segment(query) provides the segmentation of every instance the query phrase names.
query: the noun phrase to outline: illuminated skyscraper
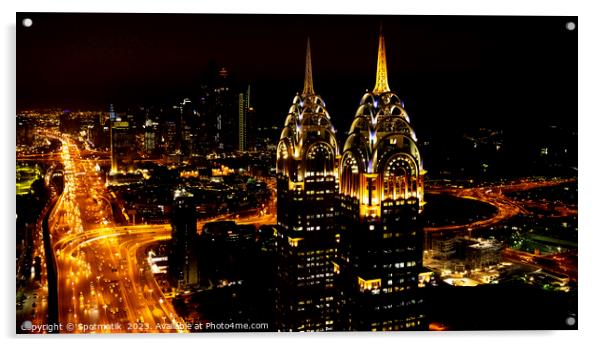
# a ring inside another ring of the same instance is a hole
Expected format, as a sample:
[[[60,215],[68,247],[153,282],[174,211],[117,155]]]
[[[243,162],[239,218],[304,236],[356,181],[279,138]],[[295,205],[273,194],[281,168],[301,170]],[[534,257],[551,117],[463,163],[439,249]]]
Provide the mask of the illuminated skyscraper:
[[[143,146],[145,154],[152,154],[156,150],[157,144],[157,135],[159,132],[159,123],[155,122],[151,119],[147,118],[143,126],[144,132],[143,134],[144,138],[144,146]]]
[[[111,115],[110,127],[111,173],[126,173],[134,169],[134,136],[130,122],[116,115],[113,110],[111,105],[110,115]]]
[[[225,151],[230,151],[238,148],[238,140],[236,132],[236,123],[238,118],[237,107],[238,103],[237,95],[233,92],[231,87],[228,73],[225,68],[221,68],[218,74],[212,95],[213,99],[212,112],[214,124],[214,143],[216,150]]]
[[[277,149],[277,220],[278,224],[277,243],[278,265],[276,291],[276,328],[280,331],[320,331],[333,330],[335,315],[333,267],[332,262],[336,254],[335,227],[335,198],[338,191],[336,161],[338,150],[333,128],[322,98],[314,92],[312,74],[310,46],[308,41],[307,48],[304,89],[302,93],[296,95],[289,110]]]
[[[254,138],[255,138],[254,134],[256,130],[254,121],[255,113],[254,109],[250,106],[250,93],[251,89],[249,85],[245,93],[239,93],[238,106],[238,149],[242,151],[250,150],[254,149],[255,144]]]
[[[384,36],[380,32],[379,41],[376,84],[372,92],[365,92],[349,131],[340,162],[340,200],[339,225],[341,229],[340,238],[340,255],[334,266],[337,277],[339,322],[341,330],[396,330],[424,328],[425,320],[422,308],[422,300],[417,292],[419,270],[422,265],[423,234],[420,218],[424,203],[424,173],[422,159],[416,143],[417,139],[401,100],[389,87],[388,82]]]

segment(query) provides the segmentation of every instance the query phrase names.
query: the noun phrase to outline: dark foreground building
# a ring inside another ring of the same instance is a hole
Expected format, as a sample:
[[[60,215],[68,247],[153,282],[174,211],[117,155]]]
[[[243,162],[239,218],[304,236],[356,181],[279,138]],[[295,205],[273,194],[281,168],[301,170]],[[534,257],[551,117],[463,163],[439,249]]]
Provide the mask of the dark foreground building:
[[[183,189],[179,189],[174,192],[172,216],[172,236],[168,260],[169,272],[173,284],[182,289],[196,286],[199,282],[198,249],[199,237],[197,233],[197,223],[195,203],[192,194]]]

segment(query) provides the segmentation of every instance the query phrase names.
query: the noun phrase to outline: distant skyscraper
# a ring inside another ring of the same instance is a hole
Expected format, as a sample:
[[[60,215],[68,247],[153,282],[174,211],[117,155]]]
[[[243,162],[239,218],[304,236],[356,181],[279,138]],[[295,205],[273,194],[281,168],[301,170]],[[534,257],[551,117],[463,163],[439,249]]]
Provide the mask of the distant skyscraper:
[[[198,152],[204,154],[211,152],[219,152],[230,151],[239,149],[239,137],[238,128],[240,115],[239,110],[240,95],[232,87],[228,71],[223,67],[219,69],[214,61],[210,61],[209,68],[209,73],[200,89],[200,94],[198,98],[197,136]],[[247,97],[243,94],[243,98]]]
[[[197,223],[195,203],[193,195],[184,189],[179,189],[174,192],[173,201],[173,207],[171,220],[172,230],[172,236],[168,262],[169,266],[169,274],[173,282],[180,287],[184,287],[197,285],[199,281],[199,270],[197,253],[199,239],[197,233]]]
[[[307,48],[304,89],[302,93],[296,95],[289,110],[277,149],[277,219],[278,223],[277,244],[277,256],[278,276],[276,280],[276,328],[281,331],[320,331],[333,330],[335,317],[333,270],[332,262],[336,255],[335,224],[335,196],[338,190],[337,181],[336,159],[338,151],[334,130],[322,98],[314,92],[312,74],[310,46],[308,39]]]
[[[242,151],[250,150],[254,149],[254,134],[256,130],[254,125],[255,125],[254,119],[255,115],[254,109],[250,106],[250,93],[251,89],[249,85],[245,93],[239,93],[238,108],[238,149]]]
[[[115,121],[117,116],[115,111],[114,106],[115,105],[111,104],[109,106],[109,120],[111,121]]]
[[[215,150],[228,151],[238,148],[238,138],[236,134],[237,107],[238,103],[237,94],[233,93],[229,80],[228,72],[225,68],[221,68],[218,75],[216,84],[213,89],[212,100],[213,116],[215,129],[214,138]]]
[[[164,149],[165,154],[170,155],[176,154],[180,153],[179,119],[179,115],[175,115],[173,112],[168,114],[168,118],[164,120],[163,124],[162,133],[162,142]]]
[[[340,163],[340,203],[339,224],[341,229],[340,238],[340,257],[335,263],[339,296],[339,322],[341,330],[388,330],[423,329],[426,322],[418,289],[418,276],[422,263],[423,234],[420,218],[424,203],[424,173],[422,159],[416,143],[417,139],[407,114],[399,97],[391,91],[388,84],[385,45],[385,39],[380,31],[376,83],[373,92],[366,92],[357,111],[346,140]]]
[[[134,135],[129,122],[120,118],[121,117],[115,115],[113,119],[110,123],[111,165],[111,173],[125,173],[134,170]]]
[[[144,149],[145,153],[149,154],[153,154],[157,147],[157,140],[158,128],[159,124],[151,119],[147,118],[143,127],[144,131]]]
[[[247,150],[256,150],[257,134],[257,116],[256,111],[254,107],[250,106],[247,111],[246,122],[246,134]]]
[[[182,144],[181,149],[182,153],[187,157],[195,156],[198,152],[198,145],[197,147],[199,133],[200,119],[198,111],[196,107],[190,99],[186,98],[180,105],[181,139]]]

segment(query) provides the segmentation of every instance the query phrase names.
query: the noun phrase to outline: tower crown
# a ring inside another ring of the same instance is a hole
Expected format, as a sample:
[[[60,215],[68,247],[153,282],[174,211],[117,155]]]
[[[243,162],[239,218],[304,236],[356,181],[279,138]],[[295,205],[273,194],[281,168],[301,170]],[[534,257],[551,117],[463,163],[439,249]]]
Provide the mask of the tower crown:
[[[313,95],[315,94],[313,84],[312,68],[311,61],[310,40],[308,36],[307,42],[306,57],[305,74],[303,94],[306,95]]]
[[[338,147],[335,132],[323,99],[314,91],[312,73],[310,42],[309,37],[307,41],[304,86],[303,91],[295,96],[288,112],[278,145],[277,156],[277,174],[290,177],[291,182],[302,183],[307,175],[313,175],[317,173],[321,175],[334,175],[335,159],[338,154]]]
[[[378,58],[377,62],[376,83],[374,88],[373,93],[377,95],[390,91],[388,83],[387,69],[386,56],[385,45],[385,41],[382,29],[382,25],[381,27],[379,37]]]

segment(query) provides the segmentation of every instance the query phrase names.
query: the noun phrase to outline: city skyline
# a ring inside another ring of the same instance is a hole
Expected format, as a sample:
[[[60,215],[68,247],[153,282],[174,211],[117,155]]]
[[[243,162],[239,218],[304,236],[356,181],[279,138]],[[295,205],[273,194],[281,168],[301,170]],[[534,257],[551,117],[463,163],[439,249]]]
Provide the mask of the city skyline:
[[[381,22],[390,43],[390,74],[412,114],[421,114],[416,120],[418,126],[434,121],[447,125],[451,117],[466,126],[476,121],[487,126],[500,125],[508,107],[527,120],[526,127],[537,126],[539,121],[566,124],[566,117],[559,116],[570,111],[569,105],[576,105],[576,91],[568,88],[576,79],[576,68],[557,68],[561,66],[576,66],[576,55],[571,55],[568,47],[576,47],[575,33],[566,29],[566,17],[514,17],[511,24],[500,17],[452,16],[448,17],[406,16],[396,21],[395,16],[243,15],[172,15],[162,18],[164,26],[154,26],[158,14],[32,14],[35,24],[28,28],[18,26],[17,74],[23,77],[17,80],[17,108],[58,106],[62,107],[105,109],[109,103],[121,105],[160,103],[170,104],[183,97],[194,97],[208,76],[210,62],[226,69],[244,86],[250,83],[254,86],[256,108],[263,111],[260,126],[277,122],[282,109],[288,107],[283,100],[299,87],[293,81],[302,80],[303,68],[301,43],[311,36],[317,60],[314,74],[328,100],[331,112],[339,116],[334,129],[343,130],[355,111],[351,105],[357,103],[363,90],[373,77],[371,64],[378,41],[367,33],[377,30]],[[545,101],[549,98],[566,100],[554,107]],[[29,14],[18,14],[18,23]],[[428,102],[427,95],[438,102]],[[442,116],[451,112],[455,117]]]

